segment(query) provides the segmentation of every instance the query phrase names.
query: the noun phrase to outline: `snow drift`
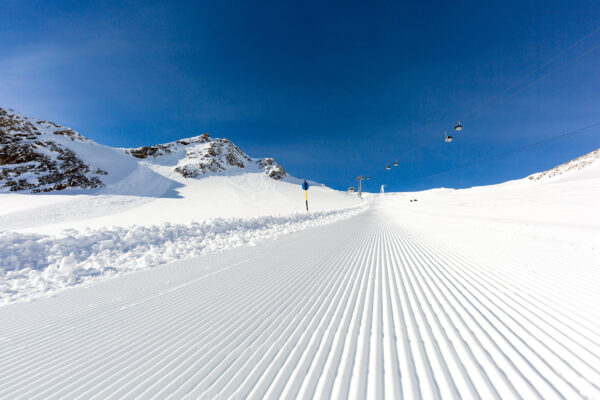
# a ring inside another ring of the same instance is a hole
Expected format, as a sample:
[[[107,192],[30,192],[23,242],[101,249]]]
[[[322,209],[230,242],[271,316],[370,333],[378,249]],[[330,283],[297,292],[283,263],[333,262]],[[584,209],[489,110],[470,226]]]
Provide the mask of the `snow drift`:
[[[218,219],[205,222],[190,222],[186,224],[167,224],[150,226],[120,227],[84,231],[68,230],[56,235],[48,235],[32,233],[0,232],[0,303],[38,297],[42,294],[54,292],[59,289],[118,275],[127,272],[151,267],[204,254],[257,243],[309,227],[322,225],[347,218],[358,213],[360,209],[345,210],[243,219],[238,218]]]

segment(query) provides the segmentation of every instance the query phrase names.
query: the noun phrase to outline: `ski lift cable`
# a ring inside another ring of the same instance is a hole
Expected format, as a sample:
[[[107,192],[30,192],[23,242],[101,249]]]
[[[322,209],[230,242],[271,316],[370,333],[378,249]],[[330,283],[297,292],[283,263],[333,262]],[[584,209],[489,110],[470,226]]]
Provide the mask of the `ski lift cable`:
[[[600,47],[600,44],[594,46],[583,53],[569,60],[564,64],[548,71],[543,75],[530,82],[526,85],[509,94],[507,98],[502,98],[529,78],[553,63],[576,46],[593,36],[600,31],[600,25],[571,44],[531,72],[525,75],[512,84],[505,88],[502,92],[483,104],[474,108],[461,118],[461,120],[467,120],[479,111],[501,99],[504,101],[521,91],[530,87],[539,81],[558,71],[562,70],[571,64],[586,56]],[[409,150],[401,155],[404,156],[412,151],[418,151],[428,147],[437,140],[437,135],[431,138],[428,142],[412,150]]]
[[[532,76],[557,60],[576,46],[600,31],[600,25],[573,43],[556,55],[544,63],[535,70],[527,74],[503,90],[501,93],[482,105],[474,108],[466,115],[467,120],[479,111],[493,103],[501,100],[499,104],[520,92],[532,86],[538,82],[559,71],[579,60],[585,57],[600,47],[600,43],[594,46],[583,53],[576,56],[565,63],[553,69],[552,69],[509,94],[510,91],[522,83],[528,78]],[[429,146],[437,140],[437,136],[431,138],[428,142],[414,149],[405,151],[399,158],[402,158],[409,153],[415,151],[419,151]],[[465,121],[465,118],[460,119]]]
[[[504,152],[483,158],[443,171],[429,175],[420,177],[410,180],[404,181],[404,183],[410,183],[438,176],[444,175],[451,172],[468,167],[480,164],[496,158],[499,158],[531,148],[545,144],[549,142],[564,138],[571,137],[586,133],[600,128],[600,121],[599,123],[595,123],[588,126],[571,131],[551,137]]]
[[[582,58],[583,58],[599,48],[600,48],[600,44],[596,45],[584,53],[572,59],[566,63],[552,70],[551,70],[535,79],[525,86],[520,88],[512,93],[502,100],[499,104],[506,100],[510,98],[519,92],[528,88],[543,79],[556,72],[564,69],[568,66]]]
[[[576,46],[588,39],[600,31],[600,25],[571,44],[531,72],[525,75],[512,84],[506,87],[502,92],[483,104],[475,107],[469,111],[466,115],[462,116],[461,120],[467,120],[479,111],[501,99],[504,101],[503,97],[509,93],[513,89],[546,67],[558,60]],[[600,43],[577,57],[573,58],[563,65],[549,71],[543,75],[530,82],[526,85],[512,92],[507,98],[514,96],[517,93],[530,87],[534,84],[552,74],[565,68],[574,62],[586,56],[600,47]],[[402,153],[398,158],[403,158],[408,154],[412,152],[419,151],[429,146],[438,140],[438,135],[432,137],[426,143],[414,149],[409,149]]]
[[[600,122],[590,125],[541,140],[540,141],[524,145],[520,147],[504,152],[476,160],[442,171],[436,173],[407,180],[403,183],[411,183],[438,176],[444,175],[454,171],[481,164],[490,160],[503,157],[515,153],[561,139],[581,135],[600,128]]]
[[[583,53],[569,60],[565,63],[555,68],[548,71],[527,84],[508,94],[512,89],[516,88],[522,83],[559,59],[573,48],[591,37],[600,31],[600,25],[568,46],[553,57],[546,61],[533,71],[525,75],[512,84],[505,88],[502,92],[483,104],[475,107],[464,116],[460,120],[467,120],[479,111],[501,99],[500,103],[513,96],[519,92],[528,88],[536,83],[552,74],[565,68],[569,65],[579,60],[588,55],[600,47],[600,43],[594,46]],[[419,147],[418,150],[428,147],[432,143],[438,139],[436,137],[432,137],[429,142]],[[462,126],[459,120],[459,125]],[[507,94],[509,96],[504,98]]]
[[[576,46],[600,31],[600,25],[591,31],[565,48],[556,55],[548,60],[531,72],[525,75],[512,84],[508,86],[499,94],[495,96],[490,100],[470,110],[463,119],[467,119],[491,104],[492,104],[501,99],[513,89],[517,87],[522,83],[559,59]],[[513,96],[516,93],[529,87],[543,78],[563,68],[588,54],[600,46],[599,44],[583,54],[569,61],[561,67],[551,70],[544,75],[532,81],[525,86],[511,93],[509,97]]]

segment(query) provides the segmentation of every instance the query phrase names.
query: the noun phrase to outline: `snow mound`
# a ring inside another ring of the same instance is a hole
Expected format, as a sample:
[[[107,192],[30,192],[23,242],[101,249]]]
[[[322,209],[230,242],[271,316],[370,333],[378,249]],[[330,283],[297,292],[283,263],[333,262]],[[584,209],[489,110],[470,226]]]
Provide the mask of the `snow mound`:
[[[555,181],[559,180],[563,181],[567,180],[597,178],[600,178],[600,148],[594,151],[572,160],[557,166],[549,170],[531,175],[527,178],[530,180],[545,182],[551,180]]]
[[[139,226],[131,228],[119,227],[81,231],[69,230],[57,235],[47,235],[34,233],[0,232],[0,304],[19,300],[32,299],[61,289],[104,278],[200,255],[209,252],[215,252],[244,245],[250,245],[313,226],[323,225],[358,214],[364,208],[352,208],[332,211],[252,218],[219,218],[209,221],[184,224],[166,224],[151,226]]]

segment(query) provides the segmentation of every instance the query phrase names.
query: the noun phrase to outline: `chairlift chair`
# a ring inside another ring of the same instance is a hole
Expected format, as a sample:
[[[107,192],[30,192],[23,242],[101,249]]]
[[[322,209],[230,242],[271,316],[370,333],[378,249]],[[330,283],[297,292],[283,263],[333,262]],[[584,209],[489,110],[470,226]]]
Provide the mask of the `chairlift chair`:
[[[391,169],[390,165],[387,165],[386,169],[389,170]]]
[[[396,160],[393,165],[396,167],[398,166],[398,162]]]
[[[448,135],[447,136],[447,132],[445,132],[445,142],[449,142],[448,143],[453,141],[453,137]]]
[[[455,124],[454,130],[456,131],[460,131],[462,130],[462,126],[459,120],[456,126]]]

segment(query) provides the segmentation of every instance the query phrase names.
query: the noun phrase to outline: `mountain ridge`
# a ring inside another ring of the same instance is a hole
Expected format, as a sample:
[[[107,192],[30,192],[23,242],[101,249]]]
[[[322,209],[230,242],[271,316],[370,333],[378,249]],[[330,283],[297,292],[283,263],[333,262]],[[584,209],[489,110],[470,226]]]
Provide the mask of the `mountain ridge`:
[[[263,172],[272,179],[279,180],[287,176],[285,169],[272,158],[253,158],[249,156],[228,139],[211,138],[208,133],[167,143],[128,149],[124,148],[115,148],[99,144],[70,128],[51,122],[25,116],[10,109],[0,108],[0,192],[4,191],[37,193],[59,191],[67,189],[95,189],[104,187],[118,180],[120,174],[114,166],[124,165],[124,170],[132,171],[138,161],[162,164],[163,159],[177,157],[173,172],[185,178],[198,178],[209,175],[224,173],[233,170],[242,170],[246,172]]]
[[[585,170],[598,169],[600,173],[600,148],[593,151],[566,162],[558,165],[548,170],[532,174],[527,177],[528,180],[537,181],[545,181],[568,178],[577,173],[587,172]]]

